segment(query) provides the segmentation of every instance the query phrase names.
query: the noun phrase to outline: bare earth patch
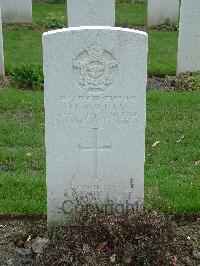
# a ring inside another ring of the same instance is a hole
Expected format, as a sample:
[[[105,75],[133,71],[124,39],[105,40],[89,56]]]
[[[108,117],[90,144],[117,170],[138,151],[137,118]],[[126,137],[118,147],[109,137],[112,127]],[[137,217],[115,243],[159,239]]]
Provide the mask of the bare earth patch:
[[[147,88],[151,89],[160,90],[174,90],[174,87],[171,86],[171,81],[169,79],[161,77],[148,77]]]
[[[7,76],[4,78],[0,78],[0,90],[3,89],[9,88],[11,83],[11,76]]]
[[[44,255],[48,257],[48,253],[45,255],[45,249],[47,253],[52,240],[48,234],[46,227],[46,217],[38,216],[33,217],[19,216],[9,217],[11,216],[2,216],[0,219],[0,265],[14,265],[18,266],[23,265],[51,265],[45,261],[41,264],[41,259]],[[200,265],[200,219],[196,218],[194,222],[185,222],[180,225],[175,225],[176,236],[178,251],[178,255],[171,265],[193,265],[195,266]],[[110,261],[105,261],[106,252],[102,252],[106,244],[102,241],[95,252],[99,252],[99,257],[104,263],[98,265],[133,265],[128,259],[122,264],[118,264],[114,261],[114,257],[110,257]],[[58,264],[52,264],[55,265],[75,265],[74,263],[70,264],[70,258],[68,253],[68,250],[63,247],[63,252],[67,261],[62,261]],[[89,251],[89,246],[85,245],[83,248],[86,256]],[[71,238],[75,241],[76,235]],[[146,265],[158,265],[156,264],[143,264]],[[89,261],[93,260],[92,256]],[[75,264],[78,265],[84,265],[82,264]],[[83,264],[86,265],[91,265],[89,264]]]

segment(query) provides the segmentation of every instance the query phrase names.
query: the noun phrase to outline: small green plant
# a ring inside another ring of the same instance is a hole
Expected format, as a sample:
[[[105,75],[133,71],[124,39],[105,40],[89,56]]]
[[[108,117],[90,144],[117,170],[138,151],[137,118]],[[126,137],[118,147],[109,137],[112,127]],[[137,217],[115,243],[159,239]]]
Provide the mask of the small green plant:
[[[51,13],[49,13],[47,18],[44,20],[43,21],[43,25],[47,28],[53,29],[57,28],[61,28],[65,27],[65,23],[64,16],[62,16],[58,17],[57,14]]]
[[[200,89],[200,72],[186,72],[188,73],[179,74],[179,75],[172,78],[171,79],[171,84],[173,88],[174,86],[174,90],[179,91],[199,91]]]
[[[39,65],[28,65],[22,64],[22,65],[14,67],[12,70],[11,74],[12,78],[11,82],[13,86],[19,89],[28,90],[42,90],[44,81],[42,67]]]
[[[158,25],[151,27],[153,29],[163,31],[171,31],[169,32],[174,31],[178,31],[179,27],[179,23],[175,23],[173,24],[167,19],[162,23],[161,23]]]

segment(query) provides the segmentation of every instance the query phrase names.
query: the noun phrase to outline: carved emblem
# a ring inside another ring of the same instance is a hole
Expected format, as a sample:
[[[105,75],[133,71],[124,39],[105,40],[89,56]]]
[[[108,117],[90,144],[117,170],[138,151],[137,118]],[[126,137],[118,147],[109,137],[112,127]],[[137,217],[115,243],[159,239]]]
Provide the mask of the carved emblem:
[[[87,91],[90,92],[101,92],[107,89],[112,83],[117,70],[118,63],[115,59],[112,54],[107,51],[102,49],[100,45],[93,45],[85,50],[77,56],[77,58],[73,61],[73,65],[79,85]]]

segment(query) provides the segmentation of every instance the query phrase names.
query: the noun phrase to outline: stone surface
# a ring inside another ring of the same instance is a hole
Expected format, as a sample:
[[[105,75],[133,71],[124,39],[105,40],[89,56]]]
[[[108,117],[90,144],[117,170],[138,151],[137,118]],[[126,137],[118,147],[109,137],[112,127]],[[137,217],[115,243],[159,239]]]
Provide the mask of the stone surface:
[[[200,260],[200,250],[199,252],[196,248],[195,251],[194,249],[192,253],[195,258],[196,259]]]
[[[68,20],[68,27],[85,26],[114,26],[115,22],[115,0],[100,0],[102,1],[96,0],[67,0]]]
[[[188,1],[186,0],[182,0],[180,16],[179,34],[178,57],[178,62],[177,73],[183,73],[188,71],[192,72],[196,71],[200,71],[200,0],[192,0]]]
[[[0,6],[2,10],[2,19],[3,23],[32,23],[32,0],[0,0]]]
[[[45,250],[48,246],[50,242],[48,238],[36,237],[32,242],[32,248],[33,252],[39,255],[43,254],[45,251]]]
[[[68,201],[70,193],[74,191],[79,195],[87,195],[96,203],[114,202],[113,211],[119,212],[125,210],[127,201],[131,203],[143,202],[144,176],[146,97],[147,57],[147,33],[120,28],[104,27],[81,27],[60,30],[44,33],[43,38],[44,57],[46,133],[47,179],[48,201],[48,223],[53,225],[65,223],[73,204]],[[124,205],[116,205],[120,203]]]
[[[0,10],[0,76],[3,77],[5,76],[4,61],[4,57],[3,42],[3,38],[2,27],[1,12],[1,7]]]
[[[178,21],[179,9],[179,0],[148,0],[148,26],[154,26],[162,24],[167,22],[172,24],[177,22]]]

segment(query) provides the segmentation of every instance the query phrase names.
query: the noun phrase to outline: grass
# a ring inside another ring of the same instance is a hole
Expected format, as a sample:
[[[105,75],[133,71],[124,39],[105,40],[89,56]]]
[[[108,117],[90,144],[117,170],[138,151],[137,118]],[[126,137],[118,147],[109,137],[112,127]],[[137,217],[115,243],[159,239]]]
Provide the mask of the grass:
[[[176,73],[177,58],[178,40],[178,32],[168,32],[154,31],[150,30],[152,31],[148,31],[149,39],[149,48],[148,69],[148,74],[158,76],[175,75]]]
[[[17,65],[21,63],[29,64],[36,63],[42,64],[42,31],[24,30],[12,30],[4,29],[4,44],[5,58],[6,70],[9,71],[12,65]],[[176,60],[178,32],[170,32],[152,31],[152,30],[148,32],[149,36],[149,48],[148,71],[149,75],[159,75],[163,76],[170,75],[175,75],[176,71]]]
[[[33,22],[37,24],[43,24],[44,19],[48,17],[50,12],[51,13],[57,14],[57,16],[64,16],[66,21],[68,20],[66,18],[67,8],[65,4],[58,3],[52,4],[43,3],[38,1],[34,1],[33,4]],[[66,24],[67,26],[67,21]]]
[[[145,4],[140,4],[122,3],[118,3],[120,4],[116,4],[116,24],[119,25],[146,25],[147,19],[147,5]]]
[[[17,65],[20,63],[30,64],[37,63],[42,64],[42,41],[41,43],[42,32],[37,30],[38,31],[28,30],[6,30],[6,28],[3,32],[4,36],[4,45],[5,61],[5,65],[7,72],[12,66],[13,65]]]
[[[144,25],[146,24],[147,16],[147,5],[145,4],[140,4],[122,3],[118,3],[120,4],[116,4],[116,23],[117,25],[121,24],[136,25]],[[38,1],[34,1],[33,4],[33,18],[34,23],[41,24],[43,23],[45,17],[46,18],[47,17],[49,13],[54,13],[58,15],[59,16],[65,16],[66,24],[67,26],[67,19],[66,12],[67,8],[65,4],[58,3],[49,5],[50,4],[40,2]]]
[[[149,201],[160,210],[179,213],[196,212],[200,212],[200,174],[200,164],[196,166],[195,162],[199,161],[200,157],[199,127],[200,115],[200,97],[198,92],[189,93],[185,92],[179,93],[175,92],[171,93],[161,92],[151,92],[148,94],[147,109],[147,119],[146,144],[147,148],[146,153],[146,195],[147,201]],[[156,148],[151,145],[157,141],[161,142]]]
[[[45,187],[44,136],[44,127],[43,94],[39,92],[30,93],[16,90],[10,90],[8,91],[1,91],[0,104],[0,115],[1,117],[0,132],[0,207],[1,212],[25,212],[40,213],[44,212],[46,207],[45,203],[46,199],[45,191],[46,191]]]
[[[172,93],[162,92],[148,91],[147,110],[146,155],[145,177],[146,203],[151,202],[155,209],[167,212],[176,213],[185,213],[200,212],[200,178],[199,174],[200,166],[194,163],[200,159],[199,127],[200,113],[199,111],[200,99],[198,92],[182,93],[170,92]],[[0,213],[20,212],[27,213],[46,213],[45,164],[44,129],[43,92],[29,92],[11,89],[0,91],[0,161]],[[151,145],[156,141],[162,141],[156,148]]]

